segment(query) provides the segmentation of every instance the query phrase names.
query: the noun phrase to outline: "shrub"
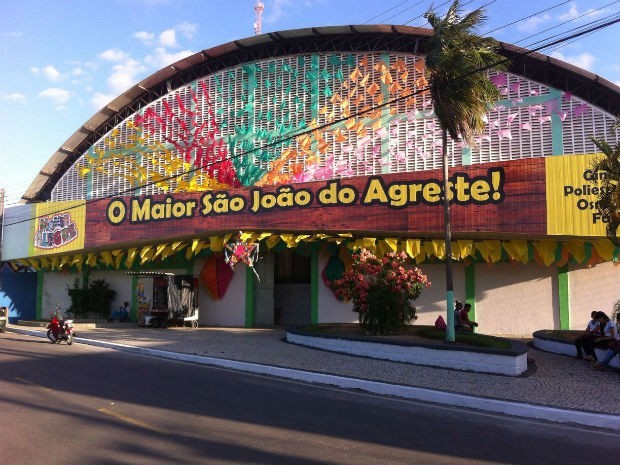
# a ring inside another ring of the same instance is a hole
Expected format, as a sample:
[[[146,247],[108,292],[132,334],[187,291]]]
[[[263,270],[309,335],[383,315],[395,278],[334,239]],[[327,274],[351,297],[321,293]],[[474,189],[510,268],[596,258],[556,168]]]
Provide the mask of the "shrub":
[[[116,295],[116,291],[110,288],[108,283],[103,279],[93,280],[89,285],[88,279],[84,279],[81,287],[79,278],[76,278],[72,288],[67,287],[67,291],[71,301],[71,305],[67,312],[73,315],[85,317],[92,312],[103,318],[109,317],[111,310],[111,305]]]
[[[342,278],[335,280],[330,285],[337,296],[345,300],[353,300],[353,311],[359,313],[359,322],[368,334],[387,334],[400,332],[404,326],[417,319],[416,310],[412,303],[421,294],[422,288],[431,286],[426,276],[418,267],[404,268],[408,258],[404,252],[398,253],[394,252],[388,253],[380,259],[366,249],[361,249],[353,255],[353,261],[351,269],[343,274]]]

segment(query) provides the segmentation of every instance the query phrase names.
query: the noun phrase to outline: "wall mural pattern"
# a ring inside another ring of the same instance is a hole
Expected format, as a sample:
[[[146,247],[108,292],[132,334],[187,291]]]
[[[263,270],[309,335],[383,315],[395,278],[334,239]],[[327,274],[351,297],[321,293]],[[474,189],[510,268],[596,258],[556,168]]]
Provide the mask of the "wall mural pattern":
[[[173,91],[123,122],[96,144],[80,159],[55,188],[51,200],[100,197],[125,193],[134,195],[200,191],[227,188],[285,184],[377,174],[431,170],[439,167],[441,148],[440,128],[435,120],[426,81],[424,55],[339,53],[289,56],[256,63],[249,63],[205,77]],[[606,134],[614,118],[572,96],[509,73],[502,73],[490,77],[505,98],[489,111],[486,130],[478,139],[478,147],[472,149],[463,143],[450,141],[453,166],[594,151],[587,133]],[[83,192],[72,192],[68,185],[84,184]],[[581,140],[575,140],[574,134],[582,134]]]

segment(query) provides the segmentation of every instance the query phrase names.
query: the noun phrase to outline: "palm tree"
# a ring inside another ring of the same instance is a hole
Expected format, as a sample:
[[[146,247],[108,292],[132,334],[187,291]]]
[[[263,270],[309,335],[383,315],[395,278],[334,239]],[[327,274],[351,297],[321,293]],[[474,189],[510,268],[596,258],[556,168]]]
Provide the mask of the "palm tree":
[[[620,226],[620,144],[616,144],[615,147],[610,146],[604,139],[590,138],[605,157],[596,159],[592,167],[595,172],[605,172],[605,176],[601,180],[601,186],[598,196],[598,209],[602,216],[607,221],[606,226],[606,235],[616,246],[620,246],[620,241],[617,235],[617,231]],[[620,118],[612,125],[611,132],[613,133],[620,128]]]
[[[484,130],[484,116],[489,109],[500,97],[499,89],[489,80],[486,71],[503,69],[507,68],[507,60],[498,53],[498,43],[495,39],[478,36],[475,32],[486,20],[482,7],[463,16],[460,12],[460,0],[455,0],[442,20],[431,8],[425,15],[434,32],[426,44],[426,66],[429,73],[429,82],[435,113],[442,130],[442,154],[444,193],[448,193],[448,179],[447,142],[448,134],[454,140],[461,138],[472,146],[476,145],[473,138]],[[448,196],[444,194],[445,250],[447,305],[447,320],[446,341],[455,341],[454,324],[454,306],[452,264],[450,210]]]

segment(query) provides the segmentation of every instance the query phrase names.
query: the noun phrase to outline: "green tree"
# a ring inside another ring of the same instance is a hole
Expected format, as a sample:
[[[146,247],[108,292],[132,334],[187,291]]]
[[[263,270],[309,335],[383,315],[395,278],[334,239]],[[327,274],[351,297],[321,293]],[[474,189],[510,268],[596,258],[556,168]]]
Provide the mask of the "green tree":
[[[487,70],[498,70],[507,68],[507,61],[498,51],[498,42],[492,38],[482,37],[476,34],[477,29],[486,21],[483,8],[479,8],[463,16],[461,14],[459,0],[455,0],[448,10],[444,18],[440,18],[431,8],[425,15],[433,30],[433,34],[426,43],[426,66],[429,73],[429,82],[435,113],[442,130],[442,157],[444,193],[448,193],[448,149],[447,145],[448,135],[454,140],[461,138],[473,147],[475,144],[474,137],[484,130],[484,116],[492,105],[500,98],[499,89],[488,79]],[[450,209],[448,196],[444,194],[444,217],[447,312],[447,322],[446,341],[455,341],[454,324],[454,306],[451,239]]]
[[[603,139],[591,138],[594,143],[603,154],[603,157],[597,158],[593,164],[593,170],[605,173],[600,180],[601,185],[599,190],[597,208],[606,222],[606,235],[616,246],[620,246],[620,241],[617,235],[617,231],[620,226],[620,144],[617,144],[613,147]],[[614,133],[620,129],[620,118],[618,118],[612,127],[611,132]]]

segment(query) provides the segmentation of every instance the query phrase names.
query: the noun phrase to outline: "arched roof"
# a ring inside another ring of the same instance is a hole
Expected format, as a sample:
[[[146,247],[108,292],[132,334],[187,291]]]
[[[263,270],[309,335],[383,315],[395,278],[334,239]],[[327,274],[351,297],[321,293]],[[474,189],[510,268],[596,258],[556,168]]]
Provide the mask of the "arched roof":
[[[426,40],[431,36],[433,30],[406,26],[378,25],[349,25],[299,29],[268,33],[234,41],[201,51],[176,62],[158,71],[135,85],[109,103],[90,118],[58,148],[34,179],[22,197],[26,203],[48,200],[55,185],[63,175],[89,148],[118,124],[142,108],[178,87],[216,71],[248,62],[300,53],[342,51],[391,51],[403,53],[423,53]],[[617,113],[620,106],[620,88],[606,79],[577,67],[548,56],[505,43],[500,43],[502,54],[511,60],[510,72],[555,88],[566,91],[612,114]]]

